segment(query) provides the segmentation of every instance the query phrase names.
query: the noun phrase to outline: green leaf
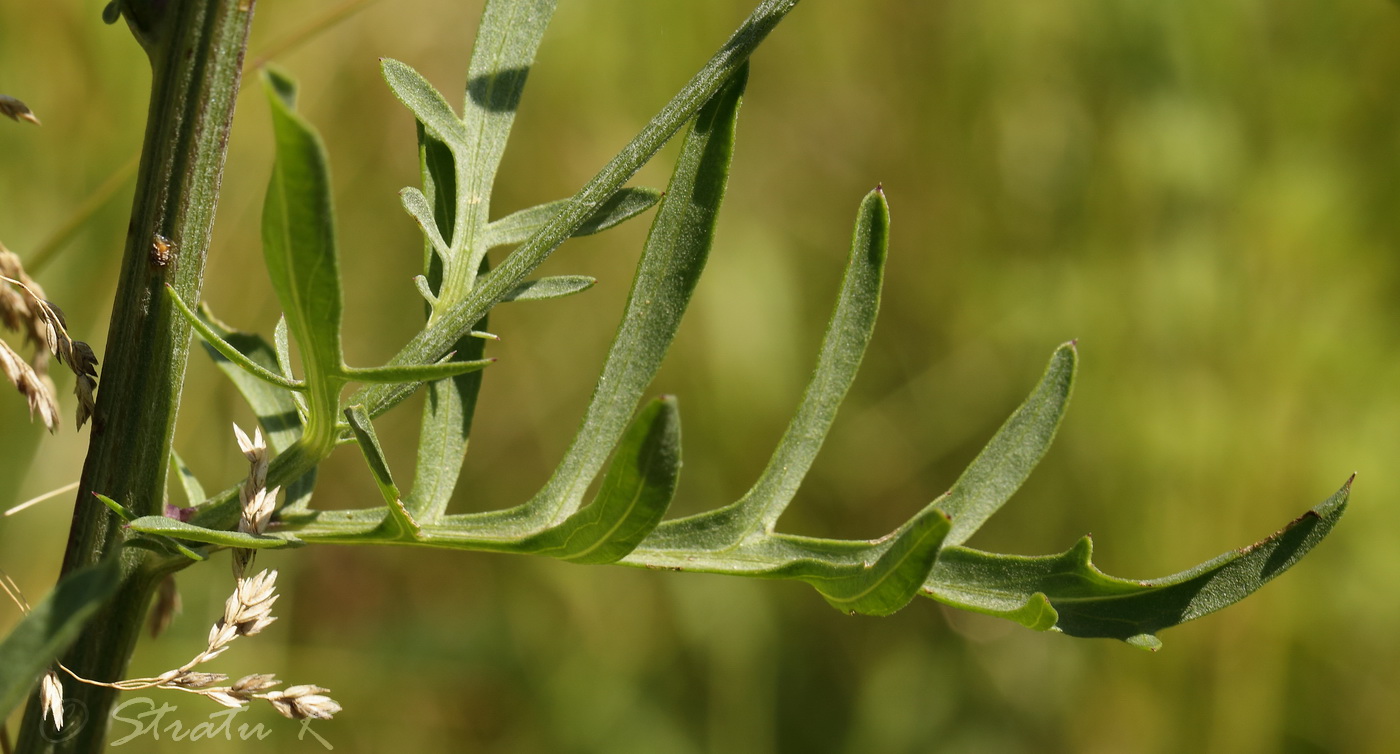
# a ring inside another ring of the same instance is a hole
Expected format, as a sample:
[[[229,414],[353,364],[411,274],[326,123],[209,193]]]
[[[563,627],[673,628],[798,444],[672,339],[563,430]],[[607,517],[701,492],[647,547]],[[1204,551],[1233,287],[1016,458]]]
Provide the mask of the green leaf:
[[[286,314],[289,329],[300,347],[310,403],[306,435],[319,447],[332,441],[343,365],[340,330],[342,302],[327,159],[319,135],[292,110],[296,85],[282,74],[265,69],[264,81],[269,91],[276,148],[274,167],[264,206],[263,227],[264,258],[276,292]]]
[[[572,233],[571,238],[599,233],[613,227],[647,210],[660,200],[662,192],[649,188],[624,188],[607,200]],[[568,200],[558,200],[516,212],[490,223],[485,230],[487,248],[523,243],[544,227],[568,204]]]
[[[1062,344],[1055,352],[1037,388],[999,430],[959,478],[941,507],[953,518],[953,527],[946,540],[947,545],[962,544],[1015,493],[1044,455],[1052,442],[1068,403],[1077,366],[1075,343]]]
[[[564,297],[584,291],[596,284],[596,278],[579,275],[567,275],[546,277],[522,283],[502,300],[502,302],[544,300]]]
[[[191,541],[230,547],[257,549],[267,549],[301,545],[297,537],[286,533],[264,534],[260,535],[233,531],[208,529],[164,516],[144,516],[129,522],[128,526],[131,530],[145,534],[157,535]]]
[[[929,574],[951,523],[945,513],[938,509],[936,501],[890,535],[874,541],[833,540],[780,534],[759,534],[735,546],[719,550],[651,549],[649,538],[620,562],[624,564],[652,568],[718,573],[761,578],[802,580],[813,585],[835,607],[841,611],[886,616],[901,608],[916,596]]]
[[[840,405],[856,374],[875,325],[888,247],[889,218],[888,205],[879,187],[864,198],[858,211],[848,263],[835,309],[824,336],[816,368],[796,412],[760,478],[739,501],[720,509],[663,523],[646,545],[662,550],[670,547],[716,549],[731,547],[756,531],[772,531],[779,517],[794,496],[823,443]]]
[[[380,62],[382,75],[397,98],[413,113],[415,117],[433,137],[452,147],[465,149],[469,144],[469,139],[461,121],[436,88],[411,67],[394,59],[382,58]]]
[[[462,205],[471,213],[466,223],[473,236],[487,224],[491,191],[530,69],[541,41],[555,10],[556,0],[488,0],[483,11],[469,65],[463,124],[472,153],[463,156],[458,175],[459,200],[480,197],[482,202]],[[466,263],[472,273],[476,270],[486,250],[482,245]]]
[[[441,517],[449,504],[464,458],[475,406],[483,376],[483,372],[472,372],[449,380],[428,383],[421,421],[417,460],[412,489],[407,498],[401,501],[405,516],[413,520],[433,522]],[[457,206],[455,160],[446,146],[426,132],[420,123],[418,130],[421,174],[426,199],[434,208],[439,236],[451,237],[455,227]],[[427,243],[424,252],[425,275],[416,277],[415,281],[428,304],[429,316],[439,305],[437,294],[442,284],[446,255]],[[479,360],[483,356],[485,344],[479,339],[464,336],[455,345],[456,358],[463,361]]]
[[[280,373],[289,378],[293,376],[287,321],[285,315],[279,317],[278,322],[274,329],[274,342],[276,361]]]
[[[301,436],[303,426],[291,391],[255,376],[251,371],[227,358],[223,351],[215,348],[210,342],[204,347],[220,370],[230,379],[254,412],[267,436],[269,446],[276,452],[283,452]],[[282,368],[274,348],[261,337],[252,333],[237,332],[215,318],[205,305],[200,307],[199,318],[200,323],[223,343],[238,353],[240,359],[268,372],[280,372]],[[279,329],[285,339],[285,327]]]
[[[371,421],[361,405],[348,407],[345,411],[345,415],[370,469],[383,498],[391,504],[399,498],[400,494],[397,486],[394,481]]]
[[[470,434],[474,412],[484,372],[474,371],[446,380],[429,383],[421,423],[416,467],[412,491],[403,502],[407,516],[422,522],[435,522],[444,515],[459,477]],[[484,352],[485,341],[469,335],[459,341],[458,357],[467,360],[478,360]]]
[[[494,363],[495,358],[470,361],[446,361],[425,365],[409,365],[366,368],[345,368],[344,375],[353,380],[368,382],[393,383],[415,383],[428,382],[445,379],[478,371]]]
[[[625,430],[635,405],[658,369],[676,331],[708,257],[719,207],[724,195],[747,68],[741,70],[734,80],[701,110],[683,143],[666,195],[659,206],[635,276],[626,309],[582,423],[562,461],[546,485],[523,509],[527,516],[553,524],[576,511],[586,489]]]
[[[115,500],[105,495],[94,492],[93,495],[120,518],[124,521],[129,523],[136,518],[135,514],[128,508]]]
[[[430,308],[436,305],[438,300],[426,276],[424,275],[418,275],[413,278],[413,282],[418,292],[428,304]]]
[[[454,239],[457,201],[456,184],[456,159],[447,145],[431,136],[419,122],[416,127],[419,147],[420,170],[423,182],[423,194],[432,210],[431,215],[435,220],[438,239]],[[424,250],[424,269],[435,300],[442,281],[443,267],[450,253],[450,241],[444,241],[445,251],[440,251],[428,240]]]
[[[389,516],[384,523],[391,529],[386,532],[388,538],[414,540],[421,532],[420,525],[405,508],[401,500],[400,492],[394,481],[371,421],[363,407],[357,405],[346,408],[345,415],[374,478],[382,496],[386,502]]]
[[[390,363],[425,363],[458,349],[458,341],[482,320],[491,307],[529,275],[605,201],[623,188],[624,184],[725,85],[761,43],[797,4],[796,0],[763,0],[719,50],[628,144],[556,214],[548,224],[514,251],[496,270],[482,278],[465,299],[450,300],[436,309],[434,320],[394,357]],[[357,392],[350,402],[365,404],[371,416],[378,416],[410,394],[398,386],[368,386]],[[452,185],[452,189],[470,197],[474,195],[467,186]],[[442,160],[435,158],[428,165],[440,165]],[[443,205],[440,196],[434,206]],[[440,228],[445,220],[439,213]]]
[[[427,241],[436,252],[445,258],[449,253],[449,246],[440,233],[437,223],[427,197],[419,189],[408,187],[400,191],[401,202],[404,208],[417,222]],[[436,300],[436,295],[427,297],[431,300]]]
[[[681,465],[679,417],[674,397],[665,396],[654,400],[639,413],[620,442],[594,500],[560,524],[524,542],[527,551],[582,563],[612,563],[627,555],[660,522],[674,494]],[[920,574],[915,587],[922,583],[924,574]]]
[[[233,364],[258,379],[276,386],[291,390],[305,390],[304,383],[284,377],[249,359],[237,347],[223,339],[217,330],[211,327],[212,315],[208,314],[207,307],[201,307],[205,317],[199,316],[188,307],[171,285],[167,284],[165,288],[167,296],[186,320],[201,336],[206,347],[211,350],[216,361],[221,355],[225,363]],[[227,326],[223,326],[224,331],[228,331]]]
[[[43,673],[77,636],[87,621],[117,589],[120,583],[118,561],[111,559],[75,572],[62,579],[55,589],[29,611],[0,644],[0,720],[5,719],[24,699]]]
[[[430,303],[433,312],[450,307],[470,293],[480,272],[486,269],[486,248],[482,237],[488,221],[494,181],[531,64],[555,8],[555,0],[487,0],[468,69],[467,94],[462,122],[463,146],[453,145],[447,137],[434,138],[431,128],[420,124],[420,150],[425,196],[432,198],[441,235],[452,240],[446,254],[425,253],[427,281],[435,297]],[[470,374],[430,384],[420,433],[419,456],[412,493],[405,502],[406,509],[422,521],[434,521],[444,514],[462,465],[482,376]],[[464,360],[480,359],[485,344],[470,336],[471,326],[452,338],[452,349]],[[486,311],[482,311],[470,324],[484,328]],[[370,406],[372,416],[383,412],[386,405]],[[399,401],[406,393],[400,387],[391,391]],[[444,141],[451,147],[451,161],[445,157]]]
[[[207,498],[203,487],[192,471],[183,461],[176,451],[172,448],[170,452],[170,460],[179,477],[186,501],[188,506],[196,506]]]
[[[1272,535],[1252,545],[1228,552],[1186,571],[1166,577],[1144,581],[1119,579],[1105,575],[1091,564],[1092,543],[1088,536],[1060,555],[1029,557],[993,554],[962,547],[945,548],[923,589],[927,596],[960,608],[1005,617],[1039,630],[1054,629],[1073,636],[1115,638],[1152,651],[1161,646],[1155,633],[1237,603],[1295,564],[1331,531],[1346,509],[1351,479],[1336,493]]]
[[[946,513],[931,505],[895,533],[892,542],[873,564],[856,567],[832,568],[813,561],[805,561],[787,571],[810,583],[820,592],[833,607],[844,612],[883,616],[893,614],[913,600],[926,580],[952,523]]]
[[[303,435],[305,408],[300,402],[301,394],[287,390],[255,377],[227,359],[207,342],[204,347],[218,367],[234,384],[257,417],[271,449],[278,453],[284,453]],[[288,376],[287,333],[285,318],[280,318],[274,334],[276,347],[271,346],[261,337],[252,333],[236,332],[215,318],[206,306],[202,305],[199,312],[200,321],[224,342],[241,354],[244,359],[269,371],[275,371]],[[315,486],[317,471],[313,466],[306,473],[284,486],[284,509],[296,509],[308,505]]]

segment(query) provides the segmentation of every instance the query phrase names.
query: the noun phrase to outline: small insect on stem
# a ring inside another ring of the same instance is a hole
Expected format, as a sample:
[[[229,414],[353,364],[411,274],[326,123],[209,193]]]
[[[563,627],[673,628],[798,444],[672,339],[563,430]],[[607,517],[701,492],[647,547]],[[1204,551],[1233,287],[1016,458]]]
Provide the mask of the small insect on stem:
[[[151,263],[157,267],[166,267],[172,260],[176,250],[172,242],[163,236],[156,233],[153,237],[150,258]]]

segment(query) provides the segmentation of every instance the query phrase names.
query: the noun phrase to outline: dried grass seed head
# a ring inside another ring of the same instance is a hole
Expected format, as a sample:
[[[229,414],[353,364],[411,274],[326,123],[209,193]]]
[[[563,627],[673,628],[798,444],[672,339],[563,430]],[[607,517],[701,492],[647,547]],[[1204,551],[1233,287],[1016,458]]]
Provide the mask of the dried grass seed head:
[[[260,697],[267,699],[283,715],[292,719],[330,719],[343,708],[326,694],[329,689],[313,685],[297,685],[280,692],[273,692]]]
[[[55,730],[61,730],[64,724],[63,713],[63,704],[64,694],[61,682],[55,670],[48,670],[42,677],[40,687],[40,697],[43,719],[52,719]]]
[[[6,377],[27,400],[31,419],[38,413],[42,422],[50,432],[55,432],[59,424],[59,414],[55,396],[55,391],[50,381],[40,375],[5,342],[0,339],[0,370]]]

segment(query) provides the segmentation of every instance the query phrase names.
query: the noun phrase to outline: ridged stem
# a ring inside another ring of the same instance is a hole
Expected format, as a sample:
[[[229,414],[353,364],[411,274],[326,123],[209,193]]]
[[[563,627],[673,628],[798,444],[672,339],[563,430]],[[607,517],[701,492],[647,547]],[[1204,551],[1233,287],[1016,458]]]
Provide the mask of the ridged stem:
[[[183,385],[191,330],[162,294],[167,282],[190,304],[198,302],[253,7],[253,0],[122,0],[121,9],[134,35],[148,53],[152,67],[152,91],[139,174],[111,319],[89,449],[79,487],[62,571],[63,575],[112,556],[122,559],[123,583],[116,596],[98,613],[61,660],[82,677],[109,682],[123,677],[154,589],[172,565],[143,550],[121,549],[124,538],[117,518],[91,496],[96,491],[120,501],[139,516],[162,512],[169,451]],[[59,735],[41,719],[39,706],[32,698],[20,732],[17,753],[102,751],[115,691],[81,684],[64,677],[65,696],[79,711]],[[150,253],[157,235],[170,242],[173,257],[163,265]]]

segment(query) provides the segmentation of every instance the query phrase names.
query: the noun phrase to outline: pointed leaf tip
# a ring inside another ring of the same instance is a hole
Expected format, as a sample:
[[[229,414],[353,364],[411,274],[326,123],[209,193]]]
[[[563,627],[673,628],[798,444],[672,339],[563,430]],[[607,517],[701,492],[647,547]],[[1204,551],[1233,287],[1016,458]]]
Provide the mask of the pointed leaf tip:
[[[295,108],[298,88],[294,78],[275,66],[268,65],[261,69],[261,77],[265,87],[274,101],[280,102],[283,106],[290,110]]]

